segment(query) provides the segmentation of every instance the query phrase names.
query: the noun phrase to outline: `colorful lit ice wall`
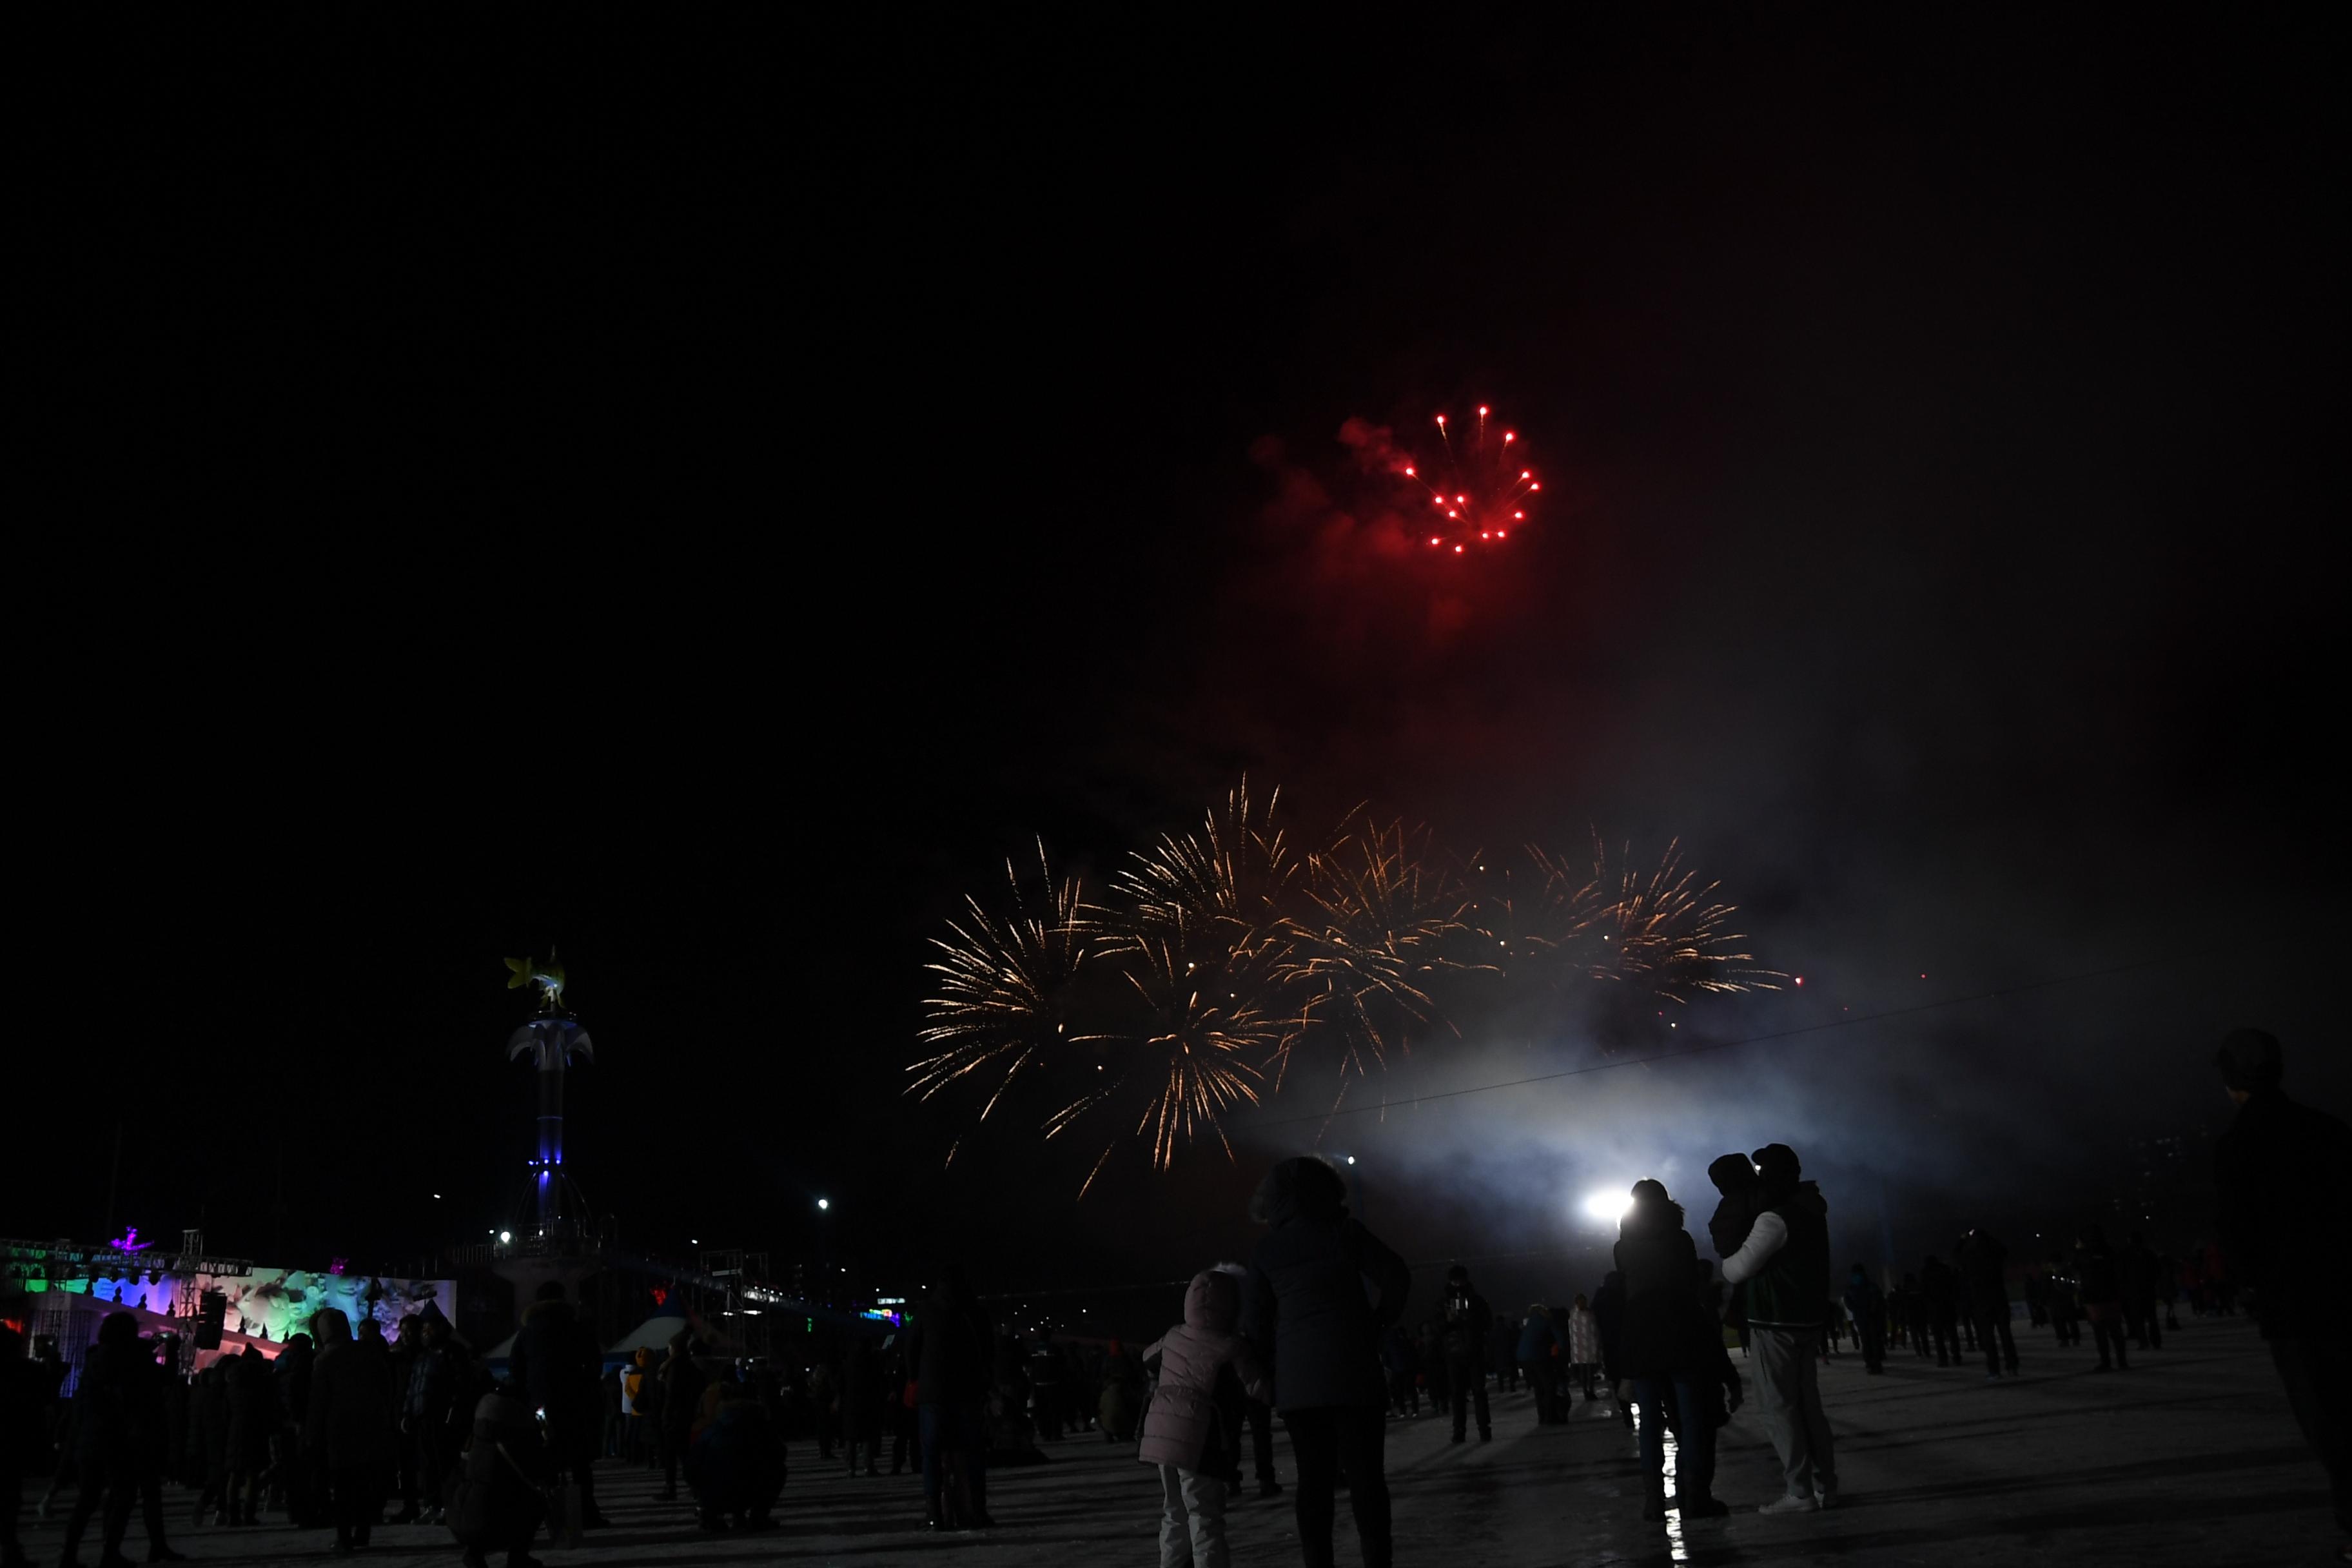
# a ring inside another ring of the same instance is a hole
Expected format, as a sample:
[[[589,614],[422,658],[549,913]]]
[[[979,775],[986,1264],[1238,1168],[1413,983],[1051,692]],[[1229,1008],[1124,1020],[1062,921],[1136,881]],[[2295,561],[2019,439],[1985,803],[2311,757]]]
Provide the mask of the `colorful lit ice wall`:
[[[258,1268],[242,1275],[184,1274],[166,1269],[131,1269],[120,1277],[24,1282],[28,1289],[72,1290],[102,1300],[167,1315],[194,1315],[201,1292],[218,1289],[226,1299],[226,1331],[278,1341],[308,1330],[310,1318],[321,1308],[335,1307],[355,1322],[371,1312],[368,1297],[373,1289],[373,1314],[390,1336],[400,1319],[436,1302],[446,1315],[453,1311],[454,1292],[451,1281],[395,1279]]]

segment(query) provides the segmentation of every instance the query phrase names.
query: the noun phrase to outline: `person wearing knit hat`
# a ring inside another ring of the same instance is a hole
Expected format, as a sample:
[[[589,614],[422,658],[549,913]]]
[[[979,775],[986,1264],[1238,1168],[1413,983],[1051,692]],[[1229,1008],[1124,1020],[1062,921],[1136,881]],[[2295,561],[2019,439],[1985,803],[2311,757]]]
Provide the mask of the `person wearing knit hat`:
[[[2219,1241],[2226,1268],[2251,1295],[2252,1314],[2270,1347],[2298,1424],[2328,1472],[2338,1526],[2348,1541],[2339,1544],[2339,1561],[2352,1562],[2352,1353],[2336,1321],[2352,1287],[2352,1265],[2340,1237],[2347,1207],[2352,1207],[2352,1131],[2338,1118],[2291,1100],[2282,1091],[2283,1053],[2279,1040],[2262,1030],[2236,1029],[2223,1040],[2215,1061],[2238,1113],[2215,1145]],[[2314,1235],[2314,1215],[2337,1235]]]

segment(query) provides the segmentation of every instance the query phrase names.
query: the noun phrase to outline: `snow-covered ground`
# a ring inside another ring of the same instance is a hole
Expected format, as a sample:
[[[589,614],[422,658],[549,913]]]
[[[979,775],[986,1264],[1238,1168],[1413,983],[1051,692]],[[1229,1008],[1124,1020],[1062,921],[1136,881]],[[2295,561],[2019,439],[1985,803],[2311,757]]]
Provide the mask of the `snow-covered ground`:
[[[1841,1357],[1823,1373],[1843,1497],[1830,1513],[1765,1519],[1753,1510],[1778,1494],[1778,1469],[1751,1404],[1726,1430],[1717,1486],[1734,1515],[1681,1530],[1639,1521],[1639,1477],[1630,1437],[1612,1414],[1580,1406],[1568,1426],[1538,1429],[1526,1394],[1498,1398],[1494,1443],[1452,1446],[1443,1420],[1391,1421],[1387,1431],[1399,1564],[1452,1568],[1689,1563],[1703,1564],[2284,1564],[2325,1561],[2334,1541],[2324,1477],[2294,1426],[2262,1344],[2247,1323],[2187,1323],[2126,1373],[2095,1374],[2089,1350],[2058,1352],[2044,1330],[2020,1336],[2024,1376],[1987,1384],[1978,1365],[1942,1372],[1897,1350],[1884,1377],[1865,1378],[1857,1357]],[[535,1548],[551,1567],[657,1568],[782,1562],[875,1567],[950,1559],[964,1568],[1101,1568],[1156,1562],[1158,1482],[1123,1449],[1087,1434],[1048,1447],[1053,1462],[991,1475],[992,1530],[943,1538],[924,1534],[919,1484],[909,1477],[851,1479],[797,1443],[778,1530],[742,1537],[698,1533],[684,1505],[656,1503],[647,1472],[604,1468],[599,1495],[614,1523],[575,1550]],[[329,1561],[326,1532],[188,1527],[188,1494],[166,1491],[173,1544],[198,1560],[262,1563]],[[1249,1568],[1299,1563],[1288,1497],[1260,1501],[1248,1488],[1230,1513],[1234,1562]],[[362,1561],[393,1568],[457,1561],[446,1531],[383,1527]],[[25,1542],[35,1564],[57,1561],[61,1526],[27,1516]],[[1343,1498],[1338,1561],[1360,1563]],[[134,1521],[126,1552],[143,1557],[146,1539]],[[1286,1443],[1277,1439],[1277,1473],[1292,1478]]]

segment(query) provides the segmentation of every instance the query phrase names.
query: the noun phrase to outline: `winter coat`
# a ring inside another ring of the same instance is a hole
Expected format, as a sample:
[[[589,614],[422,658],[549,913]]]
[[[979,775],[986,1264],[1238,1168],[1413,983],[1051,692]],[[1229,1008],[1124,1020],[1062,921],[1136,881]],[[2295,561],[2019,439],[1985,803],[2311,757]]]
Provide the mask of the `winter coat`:
[[[1305,1212],[1295,1195],[1284,1195],[1266,1217],[1274,1227],[1255,1248],[1245,1286],[1244,1331],[1261,1352],[1272,1352],[1275,1405],[1284,1411],[1325,1407],[1385,1407],[1388,1398],[1379,1354],[1382,1329],[1400,1316],[1411,1286],[1411,1269],[1398,1256],[1336,1205],[1325,1212]],[[1367,1301],[1368,1283],[1378,1300]]]
[[[285,1427],[279,1383],[272,1364],[250,1347],[240,1355],[216,1363],[222,1372],[225,1463],[230,1472],[257,1473],[269,1464],[271,1438]],[[307,1399],[308,1364],[304,1381]]]
[[[2251,1308],[2264,1338],[2339,1335],[2345,1301],[2352,1296],[2352,1270],[2340,1240],[2332,1238],[2326,1226],[2342,1225],[2352,1205],[2352,1132],[2342,1121],[2268,1088],[2252,1092],[2215,1146],[2219,1246],[2232,1280],[2252,1291]]]
[[[0,1477],[18,1477],[38,1468],[47,1455],[48,1394],[47,1369],[13,1353],[13,1347],[0,1345]]]
[[[1251,1345],[1236,1334],[1241,1293],[1232,1275],[1205,1270],[1193,1278],[1186,1291],[1183,1322],[1143,1352],[1145,1363],[1160,1362],[1159,1384],[1144,1416],[1137,1457],[1144,1462],[1223,1474],[1234,1447],[1216,1408],[1220,1373],[1229,1366],[1237,1373],[1248,1397],[1265,1400],[1268,1392],[1262,1367]]]
[[[992,1339],[986,1320],[969,1303],[942,1293],[919,1311],[909,1335],[908,1356],[919,1388],[919,1404],[938,1405],[977,1405],[985,1399],[989,1391]]]
[[[841,1399],[841,1436],[848,1441],[870,1442],[878,1436],[881,1425],[883,1384],[875,1348],[871,1341],[860,1336],[851,1341],[845,1356]]]
[[[743,1391],[714,1385],[707,1394],[720,1394],[692,1441],[685,1467],[688,1484],[702,1510],[708,1513],[754,1513],[771,1508],[786,1479],[785,1452],[767,1412]]]
[[[423,1346],[414,1357],[403,1401],[403,1414],[421,1428],[445,1426],[460,1391],[465,1369],[457,1352],[446,1342]]]
[[[1457,1290],[1451,1284],[1442,1310],[1444,1321],[1441,1342],[1450,1365],[1471,1363],[1479,1355],[1491,1331],[1494,1318],[1489,1303],[1465,1283]]]
[[[1543,1313],[1529,1314],[1520,1329],[1516,1348],[1516,1360],[1521,1363],[1533,1363],[1549,1360],[1560,1341],[1549,1315]]]
[[[2092,1310],[2095,1320],[2099,1310],[2113,1310],[2121,1307],[2120,1271],[2113,1254],[2103,1240],[2094,1238],[2078,1247],[2074,1255],[2081,1298],[2085,1307]]]
[[[639,1348],[633,1356],[633,1369],[627,1375],[626,1383],[632,1410],[640,1418],[658,1426],[663,1408],[663,1394],[660,1372],[649,1348]]]
[[[510,1353],[509,1374],[531,1405],[545,1413],[551,1430],[575,1442],[581,1429],[593,1430],[600,1418],[599,1367],[603,1354],[591,1329],[580,1321],[571,1302],[560,1300],[539,1300],[527,1310]]]
[[[1931,1321],[1939,1322],[1950,1320],[1958,1310],[1959,1289],[1957,1274],[1938,1258],[1931,1258],[1924,1263],[1919,1280],[1920,1301]]]
[[[1969,1233],[1955,1254],[1969,1308],[1974,1316],[2009,1315],[2010,1300],[2005,1273],[2006,1247],[1989,1234],[1980,1230]]]
[[[1703,1280],[1695,1244],[1683,1226],[1680,1205],[1667,1203],[1654,1209],[1639,1206],[1628,1216],[1625,1232],[1615,1246],[1614,1260],[1623,1279],[1624,1300],[1620,1352],[1621,1376],[1687,1375],[1700,1366],[1706,1339],[1704,1311],[1698,1293]]]
[[[310,1335],[298,1335],[288,1342],[273,1362],[267,1363],[268,1384],[278,1406],[276,1425],[300,1427],[305,1418],[317,1352]],[[250,1353],[258,1359],[258,1351]]]
[[[1613,1270],[1605,1276],[1602,1284],[1593,1295],[1591,1312],[1596,1326],[1601,1353],[1600,1363],[1608,1380],[1613,1384],[1623,1378],[1621,1352],[1625,1287],[1622,1273]]]
[[[1853,1275],[1849,1278],[1843,1299],[1848,1313],[1859,1332],[1884,1331],[1885,1324],[1885,1299],[1881,1288],[1865,1275]]]
[[[519,1550],[529,1542],[545,1510],[541,1489],[551,1476],[546,1452],[536,1432],[531,1408],[508,1394],[495,1394],[484,1396],[476,1406],[471,1442],[467,1451],[447,1522],[459,1543],[477,1550]]]
[[[1816,1184],[1809,1181],[1778,1191],[1763,1190],[1763,1205],[1740,1248],[1724,1258],[1724,1278],[1732,1284],[1745,1283],[1747,1319],[1754,1328],[1799,1331],[1822,1327],[1827,1305],[1833,1300],[1825,1205]]]
[[[688,1437],[709,1380],[683,1343],[673,1343],[660,1372],[657,1405],[660,1411],[661,1429],[674,1442]]]
[[[1760,1186],[1754,1163],[1748,1155],[1735,1153],[1722,1156],[1709,1164],[1706,1173],[1722,1196],[1706,1226],[1717,1258],[1729,1258],[1748,1236],[1760,1205]]]
[[[215,1485],[225,1480],[228,1473],[229,1401],[228,1394],[229,1367],[227,1357],[204,1369],[196,1377],[192,1394],[188,1445],[188,1468],[199,1485]]]
[[[1590,1307],[1571,1310],[1566,1354],[1572,1365],[1598,1365],[1601,1360],[1599,1328],[1593,1312]]]
[[[1142,1374],[1134,1358],[1120,1351],[1106,1359],[1097,1414],[1103,1432],[1115,1441],[1133,1440],[1142,1399]]]
[[[380,1338],[335,1342],[320,1352],[313,1372],[309,1407],[301,1433],[304,1451],[320,1454],[331,1470],[379,1468],[390,1463],[393,1448],[386,1414],[392,1404],[390,1356]]]
[[[145,1372],[153,1368],[145,1350],[134,1342],[122,1345],[100,1343],[91,1350],[79,1382],[72,1405],[68,1447],[85,1487],[100,1477],[113,1481],[134,1478],[148,1447],[148,1425],[161,1415],[146,1398]]]

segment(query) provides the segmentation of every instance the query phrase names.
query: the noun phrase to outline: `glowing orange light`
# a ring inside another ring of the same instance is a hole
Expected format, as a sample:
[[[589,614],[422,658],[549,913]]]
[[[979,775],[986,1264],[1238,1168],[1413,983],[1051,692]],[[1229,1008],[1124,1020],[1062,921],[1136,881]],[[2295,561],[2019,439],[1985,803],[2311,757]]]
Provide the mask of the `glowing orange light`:
[[[1496,536],[1498,540],[1507,538],[1507,531],[1496,530]]]
[[[1417,473],[1414,468],[1409,466],[1402,470],[1407,477],[1417,477]]]
[[[1455,499],[1457,504],[1466,505],[1466,495],[1457,495]]]
[[[1433,547],[1439,545],[1441,542],[1437,536],[1432,536],[1429,541],[1430,545]]]
[[[1464,551],[1464,546],[1457,544],[1454,548],[1454,552],[1461,554]]]
[[[1446,423],[1446,417],[1443,415],[1436,416],[1436,422],[1442,428]]]
[[[1507,443],[1515,441],[1516,437],[1515,433],[1509,432],[1505,432],[1504,440]]]
[[[1477,410],[1478,416],[1483,418],[1488,415],[1489,409],[1485,405],[1480,405]]]
[[[1540,487],[1539,483],[1530,483],[1530,491],[1539,490]]]
[[[1525,515],[1523,511],[1514,511],[1513,515],[1514,521],[1524,521]]]
[[[1479,536],[1482,541],[1487,539],[1491,536],[1487,531],[1482,531]]]
[[[1531,470],[1523,470],[1518,478],[1523,480],[1527,480],[1531,479]]]

